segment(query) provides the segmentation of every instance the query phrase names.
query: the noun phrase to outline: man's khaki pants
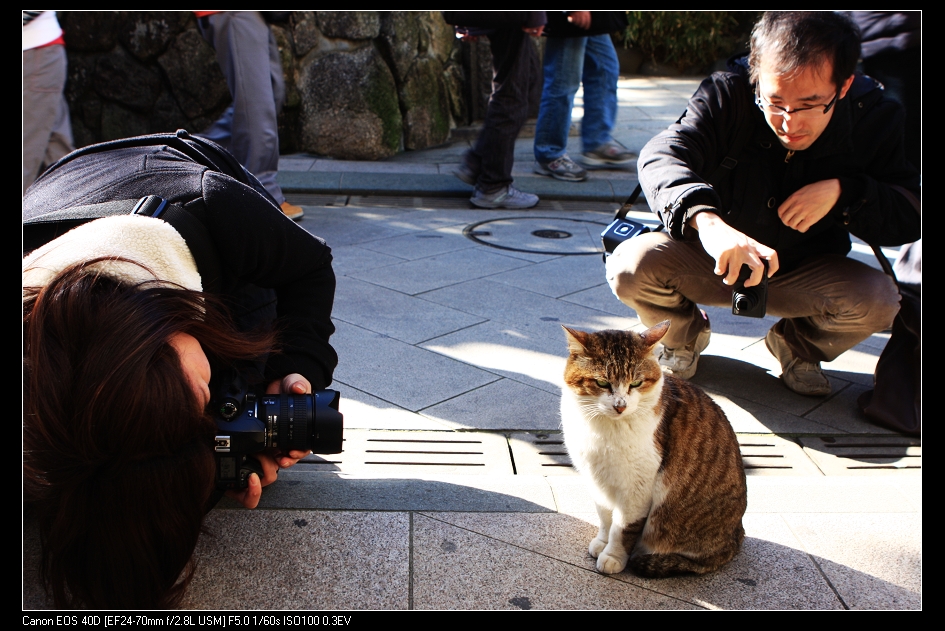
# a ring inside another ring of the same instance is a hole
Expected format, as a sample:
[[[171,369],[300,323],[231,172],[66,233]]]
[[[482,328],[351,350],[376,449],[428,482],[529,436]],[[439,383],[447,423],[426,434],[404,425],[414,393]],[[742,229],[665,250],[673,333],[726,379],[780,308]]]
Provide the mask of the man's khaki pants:
[[[796,269],[786,273],[778,272],[769,279],[767,313],[783,318],[773,328],[783,336],[795,357],[811,362],[830,361],[875,333],[889,328],[899,308],[899,294],[895,283],[883,272],[848,257],[836,255],[820,255],[805,261]],[[732,289],[713,273],[715,261],[698,242],[673,241],[663,232],[641,234],[619,245],[606,263],[607,279],[615,295],[636,311],[643,324],[650,327],[664,320],[671,320],[671,328],[662,341],[667,348],[679,349],[693,342],[706,325],[697,306],[731,307]]]

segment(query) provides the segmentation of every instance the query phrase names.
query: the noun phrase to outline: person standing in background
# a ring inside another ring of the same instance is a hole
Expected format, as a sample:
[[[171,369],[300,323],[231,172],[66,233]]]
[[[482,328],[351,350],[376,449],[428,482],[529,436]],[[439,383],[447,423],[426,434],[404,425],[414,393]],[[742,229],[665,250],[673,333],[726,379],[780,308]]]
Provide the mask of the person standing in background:
[[[546,43],[543,68],[544,80],[540,110],[536,127],[534,149],[535,159],[534,172],[564,181],[584,181],[587,176],[586,170],[571,160],[566,151],[574,99],[578,87],[583,86],[584,115],[581,124],[582,154],[578,160],[589,168],[622,168],[636,157],[612,137],[617,111],[617,83],[619,76],[619,63],[610,34],[627,26],[626,13],[618,11],[557,11],[548,13],[548,23],[545,29]]]
[[[23,33],[23,193],[43,170],[73,150],[74,144],[68,108],[64,93],[67,76],[67,61],[62,30],[57,19],[55,11],[22,11]]]
[[[303,209],[287,202],[276,180],[279,159],[278,114],[285,100],[285,86],[279,51],[268,24],[260,12],[238,11],[195,11],[200,32],[216,51],[217,60],[226,80],[233,102],[216,122],[199,134],[223,146],[260,181],[288,217],[295,220],[301,219],[304,214]]]

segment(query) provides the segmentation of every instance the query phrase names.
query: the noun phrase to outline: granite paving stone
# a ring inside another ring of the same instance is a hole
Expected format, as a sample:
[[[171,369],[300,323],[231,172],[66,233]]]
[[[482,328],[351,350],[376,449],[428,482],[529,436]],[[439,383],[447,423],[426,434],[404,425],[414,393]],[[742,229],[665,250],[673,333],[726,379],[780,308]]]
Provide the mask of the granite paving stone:
[[[849,609],[922,609],[922,603],[922,524],[921,516],[913,513],[849,514],[789,514],[785,519],[797,537],[814,557]]]
[[[342,358],[334,374],[336,381],[350,386],[411,411],[417,411],[497,380],[501,377],[446,357],[362,328],[339,321],[331,343]]]
[[[485,279],[471,281],[422,294],[425,300],[477,315],[483,318],[507,324],[554,339],[560,339],[560,324],[588,330],[598,330],[606,328],[628,328],[636,324],[634,319],[617,316],[569,303],[562,302],[543,295]]]
[[[543,262],[490,276],[491,281],[503,283],[548,296],[556,298],[600,285],[603,279],[603,267],[598,256],[568,256]]]
[[[408,260],[412,260],[474,247],[475,243],[462,235],[462,227],[450,225],[431,229],[420,230],[398,236],[376,240],[364,243],[362,247],[377,252]]]
[[[197,571],[182,604],[183,609],[240,610],[307,610],[406,609],[409,577],[409,515],[401,512],[372,513],[358,512],[213,510],[205,521],[210,536],[201,537],[196,551]]]
[[[480,251],[474,248],[466,248],[402,262],[384,267],[371,269],[353,273],[351,277],[356,278],[410,295],[414,295],[455,284],[527,265],[525,261],[496,253]]]
[[[483,322],[484,318],[459,310],[413,298],[406,294],[347,276],[337,280],[333,313],[334,318],[407,343],[414,344]]]
[[[414,520],[414,542],[413,571],[416,578],[413,589],[413,599],[415,609],[594,609],[695,609],[699,607],[602,576],[579,566],[551,559],[546,556],[478,534],[425,515],[415,515]]]
[[[421,343],[421,347],[426,349],[546,391],[552,394],[560,393],[567,349],[563,332],[557,340],[525,332],[517,328],[492,321],[488,321]]]
[[[421,410],[422,414],[441,423],[452,425],[456,429],[501,430],[523,429],[530,430],[556,430],[560,428],[560,396],[510,379],[502,379]]]

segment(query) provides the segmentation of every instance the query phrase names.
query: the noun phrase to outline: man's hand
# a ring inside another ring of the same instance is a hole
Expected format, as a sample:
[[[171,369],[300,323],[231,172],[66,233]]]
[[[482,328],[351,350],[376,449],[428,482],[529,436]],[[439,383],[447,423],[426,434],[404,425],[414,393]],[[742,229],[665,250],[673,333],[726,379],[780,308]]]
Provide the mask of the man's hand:
[[[768,277],[772,277],[778,269],[779,265],[776,251],[754,240],[728,225],[717,214],[710,212],[699,212],[690,221],[690,225],[698,230],[700,239],[706,252],[716,260],[714,273],[724,277],[722,282],[732,287],[737,281],[742,265],[747,265],[753,270],[750,277],[743,286],[748,287],[757,285],[761,282],[764,271],[763,259],[768,261]]]
[[[784,225],[803,233],[823,218],[836,205],[841,193],[841,187],[838,179],[830,179],[812,183],[801,188],[788,197],[778,208],[778,214]]]
[[[568,16],[568,21],[578,27],[586,30],[590,28],[591,24],[591,13],[588,11],[571,11]]]
[[[536,37],[540,37],[543,31],[544,25],[542,25],[535,27],[522,27],[522,30],[529,35]]]

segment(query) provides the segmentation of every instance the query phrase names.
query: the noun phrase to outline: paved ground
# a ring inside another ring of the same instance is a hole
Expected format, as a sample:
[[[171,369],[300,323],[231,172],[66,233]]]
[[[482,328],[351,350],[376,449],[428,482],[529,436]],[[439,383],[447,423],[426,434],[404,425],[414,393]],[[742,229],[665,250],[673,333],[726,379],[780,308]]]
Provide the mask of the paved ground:
[[[476,210],[467,202],[471,189],[449,175],[469,141],[367,164],[284,155],[279,176],[291,200],[306,207],[302,227],[325,238],[333,249],[338,280],[333,343],[341,359],[335,375],[345,417],[346,449],[340,456],[312,457],[266,489],[260,509],[246,512],[225,500],[210,515],[197,554],[198,572],[183,606],[195,609],[917,609],[921,607],[921,479],[919,443],[867,424],[855,407],[856,396],[869,386],[876,360],[889,335],[878,334],[826,366],[835,394],[823,399],[797,396],[780,385],[777,361],[764,349],[763,336],[775,319],[747,320],[710,308],[713,336],[694,379],[723,407],[738,434],[748,471],[749,501],[744,549],[731,564],[711,576],[645,580],[626,572],[611,577],[598,574],[586,550],[598,520],[580,478],[568,467],[559,432],[559,383],[567,350],[559,324],[588,329],[639,327],[635,314],[612,295],[604,280],[598,235],[636,183],[636,171],[595,171],[587,183],[564,183],[532,175],[531,137],[517,141],[516,186],[542,197],[531,211]],[[632,77],[621,80],[618,139],[634,150],[681,114],[697,80]],[[26,524],[24,607],[41,609],[46,603],[35,582],[36,536]],[[867,247],[858,244],[853,255],[875,264]],[[653,221],[642,206],[637,218]],[[563,238],[538,238],[536,230]]]

